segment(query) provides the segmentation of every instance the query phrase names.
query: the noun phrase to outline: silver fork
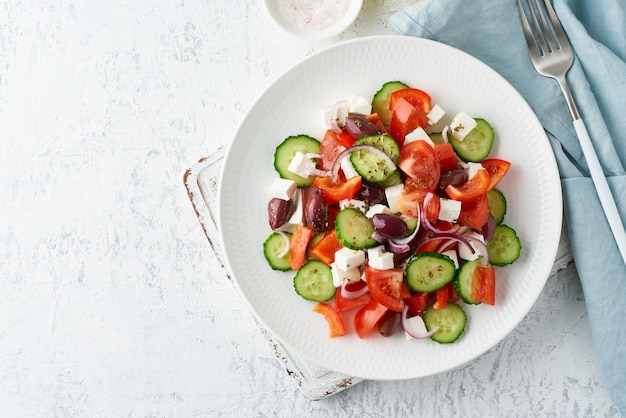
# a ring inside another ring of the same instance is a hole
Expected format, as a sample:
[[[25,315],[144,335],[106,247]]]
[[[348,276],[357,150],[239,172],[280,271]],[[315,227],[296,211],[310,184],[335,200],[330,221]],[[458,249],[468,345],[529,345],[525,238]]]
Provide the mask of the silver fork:
[[[531,59],[538,73],[544,76],[554,78],[559,84],[572,117],[574,126],[595,187],[605,214],[624,262],[626,265],[626,233],[610,189],[584,123],[580,115],[565,78],[574,61],[574,55],[568,39],[556,14],[549,0],[544,0],[547,19],[539,0],[526,0],[528,13],[523,6],[521,0],[517,1],[525,37]]]

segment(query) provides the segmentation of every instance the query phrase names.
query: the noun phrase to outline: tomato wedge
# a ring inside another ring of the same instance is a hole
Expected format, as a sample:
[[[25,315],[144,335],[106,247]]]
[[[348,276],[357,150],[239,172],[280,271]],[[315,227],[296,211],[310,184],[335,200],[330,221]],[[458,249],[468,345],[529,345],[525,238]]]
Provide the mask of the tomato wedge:
[[[490,177],[486,170],[479,169],[472,178],[459,187],[451,185],[446,186],[445,191],[451,199],[462,201],[469,201],[477,198],[487,192],[490,182]]]
[[[408,315],[411,316],[422,315],[426,307],[429,300],[430,295],[426,293],[417,292],[409,298],[405,299],[405,304],[409,306]]]
[[[368,287],[371,294],[372,298],[387,308],[397,312],[402,312],[404,305],[404,295],[406,295],[403,280],[403,268],[398,268],[383,270],[375,269],[365,264],[365,276]]]
[[[356,176],[344,181],[338,181],[337,183],[333,184],[330,177],[316,177],[313,183],[313,186],[319,188],[329,204],[340,202],[341,200],[350,199],[356,195],[361,190],[362,179],[360,176]]]
[[[474,229],[479,230],[486,224],[489,218],[489,209],[487,197],[484,194],[473,200],[462,202],[461,207],[461,211],[458,219],[458,223],[465,226],[468,226]]]
[[[507,172],[509,170],[511,163],[507,161],[499,159],[487,159],[482,161],[481,164],[486,170],[490,177],[490,183],[487,190],[492,190],[497,185]]]
[[[418,207],[423,201],[430,189],[421,184],[417,181],[410,178],[406,178],[405,183],[397,202],[398,208],[402,214],[416,218],[418,215]]]
[[[433,305],[434,310],[435,309],[441,309],[446,307],[448,302],[449,294],[449,290],[447,286],[447,285],[435,291],[435,301]]]
[[[423,187],[432,190],[436,187],[439,181],[441,170],[440,164],[434,149],[426,142],[422,140],[418,140],[409,143],[401,148],[398,166],[405,174],[417,182]]]
[[[305,264],[307,248],[310,240],[313,234],[313,230],[299,223],[296,227],[293,233],[290,248],[291,256],[290,261],[292,270],[298,270]]]
[[[400,97],[392,109],[392,113],[389,128],[389,134],[395,139],[399,146],[403,145],[406,135],[421,126],[425,127],[428,121],[426,114],[418,109],[406,100]]]
[[[333,338],[341,336],[346,335],[347,331],[343,320],[336,310],[329,305],[325,303],[320,302],[314,306],[313,310],[318,313],[322,314],[325,319],[328,323],[329,327],[329,336]]]
[[[423,91],[415,88],[408,88],[404,89],[398,90],[390,94],[390,109],[393,109],[399,100],[401,99],[405,100],[419,110],[425,113],[429,113],[431,110],[431,99],[430,95]]]
[[[455,169],[458,167],[457,157],[453,147],[450,143],[445,143],[441,144],[435,144],[434,150],[440,164],[440,168],[441,172],[444,172]]]
[[[343,244],[339,241],[336,232],[335,228],[327,233],[324,237],[313,246],[310,251],[312,256],[323,262],[328,265],[333,264],[335,256],[335,252],[342,248],[343,248]]]
[[[336,133],[331,130],[327,130],[321,142],[320,147],[319,153],[321,158],[321,165],[322,169],[329,171],[331,170],[336,159],[347,147],[342,144],[339,139]]]
[[[378,113],[373,113],[371,114],[366,116],[366,119],[371,122],[376,124],[378,126],[382,133],[388,133],[388,132],[386,128],[382,122]]]
[[[373,299],[360,309],[356,314],[354,318],[354,325],[358,336],[362,339],[366,337],[375,327],[378,322],[388,310],[388,308],[378,302],[374,299]]]
[[[372,298],[369,292],[366,293],[355,298],[348,299],[343,297],[339,288],[335,296],[335,309],[339,312],[343,312],[351,310],[365,305],[370,302]],[[351,283],[347,285],[348,289],[350,286],[356,288],[353,290],[357,291],[359,286],[365,286],[365,281],[358,281],[360,282]]]
[[[477,266],[473,272],[472,281],[472,298],[481,302],[491,305],[495,305],[495,271],[493,267],[485,266]]]

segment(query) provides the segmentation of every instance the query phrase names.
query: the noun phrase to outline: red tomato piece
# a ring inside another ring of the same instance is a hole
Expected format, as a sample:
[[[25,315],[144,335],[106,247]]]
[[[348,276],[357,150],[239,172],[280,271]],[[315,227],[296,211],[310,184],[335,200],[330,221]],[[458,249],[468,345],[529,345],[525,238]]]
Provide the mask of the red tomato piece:
[[[365,264],[365,276],[368,287],[372,297],[374,299],[387,308],[397,312],[402,312],[404,305],[404,297],[406,293],[403,287],[403,268],[398,268],[383,270],[375,269]]]
[[[339,202],[346,199],[350,199],[356,195],[361,189],[362,178],[360,176],[356,176],[344,181],[340,179],[334,184],[333,184],[330,177],[316,177],[313,183],[313,186],[319,188],[327,201],[331,204]]]
[[[389,134],[395,139],[399,146],[402,146],[406,135],[421,126],[424,127],[429,122],[425,112],[421,111],[404,99],[400,98],[392,109],[392,113],[389,128]]]
[[[414,88],[405,88],[391,93],[390,98],[390,109],[393,109],[397,103],[400,99],[404,99],[416,108],[421,111],[428,114],[431,110],[431,97],[425,92],[421,90]]]
[[[327,170],[327,171],[331,170],[336,159],[347,147],[342,144],[338,137],[336,133],[331,130],[327,130],[321,142],[319,153],[321,157],[321,163],[322,169]]]
[[[402,214],[413,217],[418,217],[418,207],[423,201],[430,189],[417,181],[410,178],[410,177],[405,179],[404,185],[397,202],[398,207]]]
[[[484,303],[491,305],[495,305],[495,271],[493,267],[485,266],[479,266],[474,269],[472,280],[472,298]]]
[[[378,114],[379,113],[373,113],[371,114],[366,116],[366,119],[371,122],[376,124],[378,126],[382,133],[388,133],[387,129],[386,128],[382,122]]]
[[[339,312],[343,312],[351,310],[365,305],[370,302],[372,298],[369,292],[366,293],[355,298],[349,299],[345,298],[341,295],[341,291],[338,289],[335,296],[335,309]],[[353,284],[352,283],[347,285],[349,289],[351,285],[357,289],[350,289],[355,291],[358,290],[358,286],[364,286],[366,285],[364,281],[360,281]]]
[[[378,302],[374,299],[373,299],[360,309],[356,314],[354,318],[354,325],[358,336],[362,339],[366,337],[374,328],[378,322],[388,310],[388,308]]]
[[[409,143],[401,148],[400,156],[398,166],[405,174],[419,183],[423,187],[434,191],[439,181],[441,170],[440,164],[434,149],[426,141],[418,140]]]
[[[328,265],[332,264],[334,262],[335,252],[342,248],[343,248],[343,244],[338,240],[335,229],[334,229],[325,234],[323,238],[314,245],[311,249],[311,255],[321,261]]]
[[[408,315],[413,316],[422,315],[429,301],[430,295],[426,293],[417,292],[409,298],[405,299],[405,304],[408,305]]]
[[[439,214],[441,204],[439,198],[433,192],[427,192],[431,195],[428,199],[428,193],[424,200],[424,213],[427,218],[431,223],[436,222]]]
[[[328,323],[329,327],[329,336],[333,338],[345,335],[347,333],[345,325],[341,317],[338,312],[329,305],[325,303],[320,302],[314,306],[313,310],[318,313],[322,314],[325,319]]]
[[[458,223],[472,228],[479,231],[487,222],[489,218],[489,209],[487,197],[484,194],[473,200],[462,202],[461,207],[461,211],[458,219]]]
[[[499,159],[486,159],[481,162],[482,166],[486,169],[490,177],[490,183],[487,190],[491,190],[497,185],[507,172],[509,170],[511,163],[507,161]]]
[[[435,291],[435,301],[433,305],[434,310],[435,309],[441,309],[446,307],[448,302],[449,294],[449,290],[447,286],[447,285]]]
[[[453,147],[450,143],[445,143],[441,144],[435,144],[434,150],[440,164],[440,168],[441,172],[443,172],[455,169],[458,167],[457,157]]]
[[[290,260],[291,268],[295,271],[300,269],[306,260],[307,247],[313,234],[313,230],[299,223],[296,227],[292,235],[290,248],[291,256]]]
[[[469,180],[459,187],[451,185],[446,186],[445,191],[451,199],[462,201],[469,201],[475,199],[480,196],[485,194],[487,192],[490,182],[490,177],[486,170],[481,169]]]

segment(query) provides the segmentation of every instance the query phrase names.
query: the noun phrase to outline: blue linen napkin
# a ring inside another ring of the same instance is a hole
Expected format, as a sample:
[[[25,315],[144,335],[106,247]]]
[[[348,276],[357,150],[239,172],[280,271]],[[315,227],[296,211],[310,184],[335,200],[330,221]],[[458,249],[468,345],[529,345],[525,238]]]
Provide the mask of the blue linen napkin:
[[[566,105],[556,81],[539,75],[530,61],[516,2],[512,0],[479,0],[471,2],[460,0],[420,0],[418,3],[392,15],[389,21],[403,34],[431,39],[456,47],[478,58],[504,76],[523,96],[535,112],[545,129],[556,157],[562,181],[565,215],[572,252],[582,285],[592,331],[593,343],[605,387],[620,410],[626,416],[626,307],[623,300],[626,295],[626,270],[599,202]],[[626,2],[622,0],[603,0],[601,6],[594,1],[554,0],[554,5],[577,56],[576,60],[567,77],[571,89],[607,177],[623,221],[626,222],[626,67]]]

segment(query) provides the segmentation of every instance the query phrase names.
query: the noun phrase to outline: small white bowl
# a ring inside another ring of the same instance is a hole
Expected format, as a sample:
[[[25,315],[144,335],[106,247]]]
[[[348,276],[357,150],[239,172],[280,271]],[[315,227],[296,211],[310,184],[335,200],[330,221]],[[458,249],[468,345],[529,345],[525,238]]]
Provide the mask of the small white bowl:
[[[263,0],[267,12],[276,25],[285,32],[295,37],[308,40],[316,40],[328,38],[338,35],[346,29],[354,22],[362,7],[363,0],[339,0],[335,1],[327,0]],[[302,7],[294,8],[298,5]]]

